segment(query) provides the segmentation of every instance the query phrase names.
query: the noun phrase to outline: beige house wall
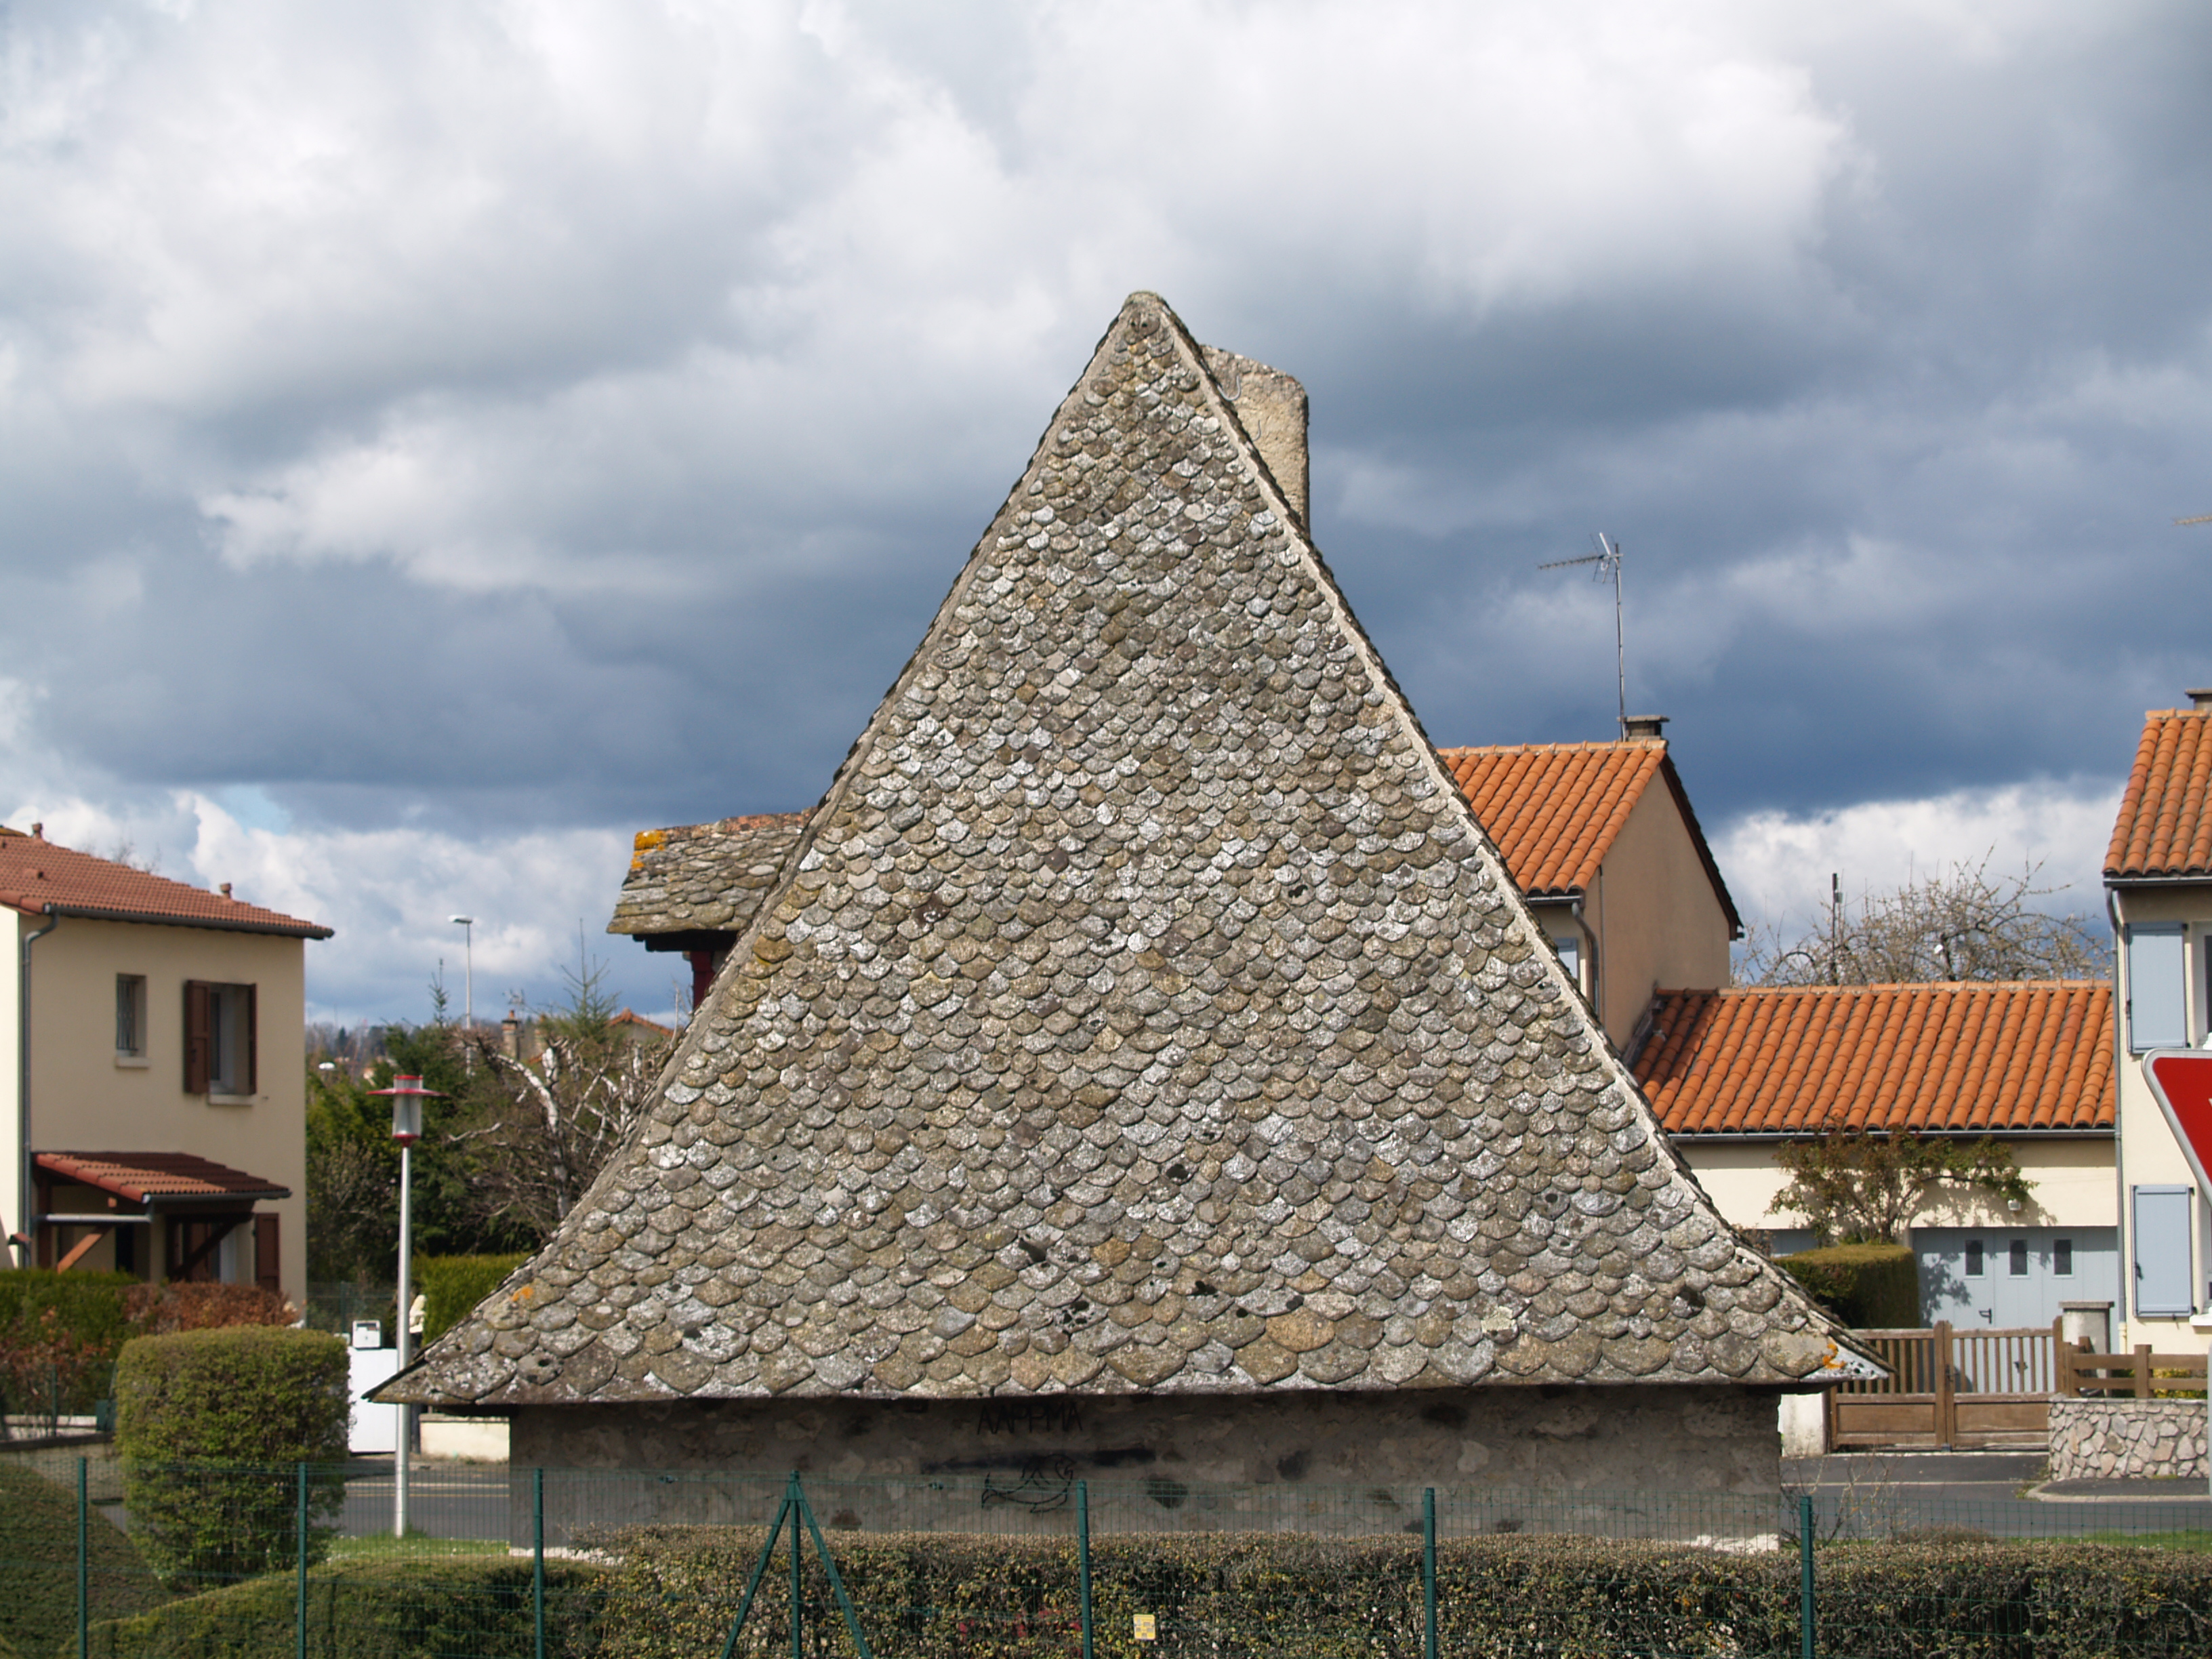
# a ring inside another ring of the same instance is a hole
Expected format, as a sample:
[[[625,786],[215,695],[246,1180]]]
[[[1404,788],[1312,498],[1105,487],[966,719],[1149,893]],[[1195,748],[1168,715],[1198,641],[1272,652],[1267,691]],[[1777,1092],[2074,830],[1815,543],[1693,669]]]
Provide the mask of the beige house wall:
[[[2115,1033],[2120,1146],[2114,1196],[2120,1217],[2123,1284],[2130,1279],[2136,1257],[2130,1188],[2140,1186],[2198,1187],[2196,1177],[2142,1073],[2140,1054],[2131,1051],[2124,1032]],[[2185,958],[2191,1044],[2203,1045],[2207,1039],[2206,948],[2212,937],[2212,884],[2177,884],[2173,886],[2120,890],[2116,896],[2124,923],[2181,921],[2186,929]],[[2115,1339],[2122,1347],[2146,1342],[2161,1352],[2197,1352],[2205,1348],[2203,1334],[2191,1328],[2187,1317],[2148,1317],[2136,1315],[2130,1298]],[[2196,1193],[2192,1275],[2199,1311],[2205,1309],[2207,1280],[2212,1270],[2212,1212],[2201,1189]],[[2129,999],[2126,950],[2116,949],[2115,1000],[2124,1024]]]
[[[1718,988],[1730,983],[1729,920],[1673,795],[1662,781],[1655,781],[1638,799],[1588,892],[1583,919],[1595,959],[1599,1018],[1617,1048],[1627,1044],[1658,988]]]
[[[32,947],[31,1146],[34,1151],[186,1152],[254,1174],[291,1190],[292,1198],[255,1206],[279,1216],[279,1279],[286,1294],[305,1305],[307,1220],[304,1143],[304,942],[297,938],[194,927],[70,919]],[[183,1089],[184,983],[189,980],[257,986],[257,1091],[249,1097],[187,1095]],[[17,943],[46,919],[19,917],[9,955],[4,1024],[8,1046],[0,1133],[6,1137],[9,1227],[21,1227],[15,1045]],[[119,1058],[115,1050],[116,978],[127,973],[147,979],[147,1042],[143,1061]],[[112,1241],[104,1241],[82,1261],[89,1268],[112,1265]],[[247,1237],[238,1247],[250,1263],[253,1247]]]
[[[2062,1139],[2014,1138],[2004,1141],[2034,1188],[2031,1202],[2019,1213],[2008,1212],[2001,1200],[1981,1194],[1942,1195],[1919,1217],[1917,1224],[1934,1227],[1988,1227],[2023,1226],[2108,1227],[2116,1225],[2115,1148],[2111,1137]],[[1723,1217],[1740,1228],[1778,1231],[1804,1227],[1806,1218],[1793,1211],[1773,1212],[1770,1207],[1789,1179],[1775,1160],[1772,1141],[1709,1141],[1698,1137],[1674,1137],[1671,1144],[1687,1163]]]

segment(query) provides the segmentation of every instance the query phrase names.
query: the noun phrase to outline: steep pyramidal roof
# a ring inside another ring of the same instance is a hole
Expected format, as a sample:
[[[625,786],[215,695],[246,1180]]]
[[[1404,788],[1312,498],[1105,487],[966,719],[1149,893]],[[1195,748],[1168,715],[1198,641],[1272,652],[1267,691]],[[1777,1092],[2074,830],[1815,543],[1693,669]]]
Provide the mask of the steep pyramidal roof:
[[[645,1123],[542,1252],[382,1397],[489,1404],[859,1392],[939,1397],[1065,1389],[1200,1391],[1649,1380],[1783,1383],[1860,1364],[1784,1276],[1741,1243],[1676,1163],[1249,441],[1198,347],[1157,296],[1130,299],[837,777],[693,1022]]]

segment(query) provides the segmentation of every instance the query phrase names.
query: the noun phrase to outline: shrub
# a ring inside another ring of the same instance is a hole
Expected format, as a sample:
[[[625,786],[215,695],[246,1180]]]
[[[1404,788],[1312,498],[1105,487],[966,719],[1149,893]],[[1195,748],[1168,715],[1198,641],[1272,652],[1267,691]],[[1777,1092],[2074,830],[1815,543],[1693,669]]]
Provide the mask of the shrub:
[[[255,1285],[206,1283],[149,1284],[124,1274],[24,1268],[0,1273],[0,1390],[10,1411],[82,1414],[110,1393],[112,1369],[123,1344],[133,1336],[233,1325],[289,1323],[298,1316],[279,1295]]]
[[[1909,1246],[1863,1243],[1829,1246],[1779,1258],[1777,1262],[1850,1328],[1906,1328],[1918,1326],[1920,1313],[1917,1259]]]
[[[469,1655],[473,1659],[526,1659],[533,1652],[532,1565],[527,1559],[464,1558],[333,1563],[313,1569],[308,1580],[307,1653],[313,1659],[418,1659],[426,1655]],[[95,1659],[234,1659],[235,1656],[291,1655],[296,1650],[295,1578],[283,1573],[182,1600],[140,1616],[94,1626],[89,1648]],[[593,1652],[602,1601],[599,1570],[580,1563],[550,1562],[546,1565],[548,1651],[566,1656]]]
[[[2087,1659],[2119,1653],[2179,1654],[2212,1650],[2212,1559],[2129,1547],[2023,1542],[1999,1544],[1878,1543],[1823,1547],[1818,1581],[1820,1650],[1874,1658]],[[1448,1654],[1710,1653],[1788,1659],[1798,1653],[1798,1558],[1793,1547],[1742,1553],[1654,1542],[1524,1534],[1444,1540],[1438,1547],[1440,1638]],[[1094,1622],[1100,1654],[1116,1659],[1249,1651],[1275,1655],[1419,1654],[1423,1616],[1419,1539],[1213,1534],[1093,1537]],[[976,1535],[829,1534],[828,1537],[872,1647],[921,1659],[1004,1659],[1076,1650],[1079,1589],[1073,1540]],[[719,1651],[763,1537],[763,1529],[655,1527],[611,1531],[601,1542],[619,1557],[609,1579],[599,1659],[668,1659]],[[756,1659],[790,1651],[781,1549],[737,1650]],[[845,1650],[838,1615],[809,1547],[805,1617],[833,1653]],[[1133,1613],[1158,1618],[1158,1644],[1131,1641]]]
[[[428,1256],[418,1259],[413,1266],[417,1285],[426,1302],[422,1341],[430,1342],[464,1318],[529,1257],[525,1253],[496,1255]]]
[[[292,1564],[298,1547],[295,1464],[338,1465],[347,1454],[349,1366],[345,1346],[337,1337],[321,1333],[249,1326],[142,1338],[126,1344],[117,1368],[118,1449],[125,1462],[126,1504],[143,1553],[166,1582],[248,1575]],[[328,1467],[313,1471],[310,1497],[309,1557],[319,1559],[330,1530],[315,1523],[333,1516],[343,1498],[342,1473]]]
[[[0,1464],[0,1561],[5,1564],[7,1595],[0,1600],[0,1653],[52,1654],[76,1629],[76,1504],[75,1491],[27,1469]],[[88,1518],[88,1532],[92,1609],[95,1618],[116,1619],[157,1606],[167,1599],[131,1541],[106,1516],[95,1510]]]
[[[24,1267],[0,1273],[0,1394],[9,1412],[28,1413],[54,1410],[71,1415],[87,1413],[108,1388],[109,1370],[123,1342],[134,1334],[128,1298],[138,1282],[128,1275]]]

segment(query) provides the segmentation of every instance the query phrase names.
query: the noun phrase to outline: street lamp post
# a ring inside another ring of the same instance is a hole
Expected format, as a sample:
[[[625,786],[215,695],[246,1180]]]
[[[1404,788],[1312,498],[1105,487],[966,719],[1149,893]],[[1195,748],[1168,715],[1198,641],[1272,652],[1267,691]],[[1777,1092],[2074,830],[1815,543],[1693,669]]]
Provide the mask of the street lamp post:
[[[472,931],[475,919],[470,915],[456,915],[449,918],[452,924],[463,926],[465,932],[465,1029],[473,1032],[472,991]]]
[[[398,1341],[400,1370],[404,1374],[412,1360],[411,1298],[411,1147],[422,1133],[422,1101],[443,1096],[423,1087],[420,1075],[398,1075],[390,1089],[372,1092],[392,1099],[392,1138],[399,1143],[401,1156],[398,1286]],[[402,1404],[395,1455],[394,1535],[404,1539],[407,1530],[414,1407]]]

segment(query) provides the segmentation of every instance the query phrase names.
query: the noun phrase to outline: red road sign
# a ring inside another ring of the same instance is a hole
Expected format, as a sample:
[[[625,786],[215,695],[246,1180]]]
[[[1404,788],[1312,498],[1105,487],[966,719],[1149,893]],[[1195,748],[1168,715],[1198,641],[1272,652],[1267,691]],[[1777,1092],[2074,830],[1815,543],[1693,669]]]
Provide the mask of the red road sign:
[[[2212,1177],[2207,1177],[2208,1165],[2212,1165],[2212,1051],[2154,1050],[2143,1057],[2143,1071],[2154,1096],[2196,1175],[2200,1193],[2212,1192]]]

